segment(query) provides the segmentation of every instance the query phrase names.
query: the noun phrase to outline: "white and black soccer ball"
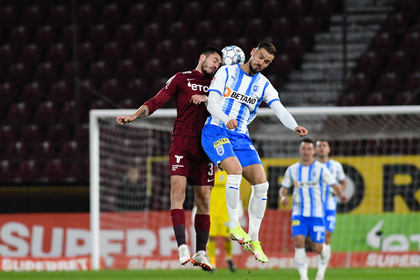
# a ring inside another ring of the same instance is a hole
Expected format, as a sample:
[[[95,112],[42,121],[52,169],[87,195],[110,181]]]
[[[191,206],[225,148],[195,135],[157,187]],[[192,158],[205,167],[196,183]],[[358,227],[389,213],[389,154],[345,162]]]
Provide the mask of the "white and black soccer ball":
[[[222,49],[222,55],[223,65],[231,65],[236,64],[243,65],[245,62],[245,54],[241,48],[237,46],[233,45],[229,45]]]

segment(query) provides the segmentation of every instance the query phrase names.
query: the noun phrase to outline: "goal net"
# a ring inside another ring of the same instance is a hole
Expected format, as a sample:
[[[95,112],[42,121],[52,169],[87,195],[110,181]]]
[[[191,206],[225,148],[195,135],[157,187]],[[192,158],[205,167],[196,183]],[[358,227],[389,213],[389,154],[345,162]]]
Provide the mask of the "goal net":
[[[314,140],[327,139],[331,147],[331,158],[341,162],[344,168],[347,186],[345,193],[349,198],[348,204],[338,204],[336,227],[331,241],[333,254],[330,266],[396,266],[395,258],[388,261],[385,254],[397,254],[402,266],[411,266],[420,263],[412,254],[420,250],[420,134],[420,106],[392,106],[386,107],[328,107],[288,108],[299,124],[310,130],[307,138]],[[123,126],[116,125],[116,115],[130,115],[136,110],[92,110],[90,114],[90,161],[92,268],[164,269],[168,268],[179,269],[177,250],[170,217],[170,183],[168,157],[171,141],[171,134],[176,113],[175,109],[160,109],[151,116]],[[290,225],[291,207],[280,207],[278,195],[282,178],[287,167],[299,160],[299,146],[301,138],[283,126],[269,108],[260,108],[258,116],[249,126],[250,135],[263,163],[269,183],[267,210],[261,227],[260,240],[270,261],[266,265],[258,264],[250,254],[235,246],[234,257],[236,265],[243,268],[269,268],[294,267],[293,248]],[[191,210],[193,206],[192,186],[187,186],[187,195],[185,204],[186,216],[187,241],[191,251],[195,249],[194,231],[191,221]],[[251,187],[244,179],[241,186],[241,193],[246,213]],[[224,267],[223,247],[220,246],[217,267]],[[316,255],[310,259],[310,266],[315,267],[317,260]],[[408,254],[407,258],[400,255]]]

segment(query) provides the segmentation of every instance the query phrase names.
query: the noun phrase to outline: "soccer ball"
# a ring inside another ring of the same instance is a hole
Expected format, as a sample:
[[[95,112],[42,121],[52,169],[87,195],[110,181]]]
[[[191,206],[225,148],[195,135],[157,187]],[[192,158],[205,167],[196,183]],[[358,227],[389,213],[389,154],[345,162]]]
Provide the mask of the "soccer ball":
[[[245,54],[241,48],[237,46],[233,45],[229,45],[222,49],[222,53],[223,55],[222,59],[223,61],[223,65],[231,65],[236,64],[243,65],[245,61]]]

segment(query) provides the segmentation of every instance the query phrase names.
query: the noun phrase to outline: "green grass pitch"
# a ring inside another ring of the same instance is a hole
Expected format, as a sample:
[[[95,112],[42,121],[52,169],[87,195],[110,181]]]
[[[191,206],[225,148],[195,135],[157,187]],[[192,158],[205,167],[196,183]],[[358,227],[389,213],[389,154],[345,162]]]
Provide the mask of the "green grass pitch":
[[[253,270],[241,269],[233,273],[226,269],[222,269],[218,270],[213,273],[204,272],[197,269],[189,269],[187,270],[137,270],[133,271],[125,270],[110,270],[94,271],[72,272],[0,272],[0,279],[11,280],[15,279],[30,280],[123,280],[138,280],[142,279],[149,280],[209,280],[213,279],[224,280],[277,280],[282,279],[299,280],[298,272],[294,269]],[[350,279],[355,280],[413,280],[420,279],[420,268],[353,268],[349,269],[341,268],[332,268],[327,270],[325,280],[346,280]],[[315,280],[316,269],[309,269],[309,280]]]

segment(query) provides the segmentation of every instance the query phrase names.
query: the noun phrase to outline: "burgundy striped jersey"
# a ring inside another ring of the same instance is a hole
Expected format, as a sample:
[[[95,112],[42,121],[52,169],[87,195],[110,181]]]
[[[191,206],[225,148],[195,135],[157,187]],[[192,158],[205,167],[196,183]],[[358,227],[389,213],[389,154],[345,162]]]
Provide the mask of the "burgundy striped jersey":
[[[177,109],[177,114],[172,135],[195,136],[200,136],[205,121],[209,115],[206,107],[203,103],[198,105],[191,102],[191,96],[198,94],[207,95],[209,86],[212,78],[207,77],[198,71],[193,70],[191,71],[179,72],[173,76],[167,81],[165,86],[159,91],[157,95],[144,103],[149,107],[149,115],[162,106],[172,98],[175,98]]]

